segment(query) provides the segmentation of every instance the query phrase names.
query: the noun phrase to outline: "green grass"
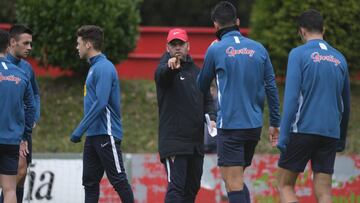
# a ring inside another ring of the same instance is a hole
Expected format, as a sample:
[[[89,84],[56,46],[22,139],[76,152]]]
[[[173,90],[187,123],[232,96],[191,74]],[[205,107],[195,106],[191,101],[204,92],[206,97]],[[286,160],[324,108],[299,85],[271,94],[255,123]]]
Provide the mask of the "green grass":
[[[64,78],[53,79],[47,78],[38,78],[41,91],[41,120],[33,134],[34,146],[34,152],[81,152],[83,148],[83,143],[74,144],[69,141],[70,134],[80,121],[83,115],[83,91],[84,79]],[[122,116],[124,135],[122,146],[123,152],[157,152],[158,113],[157,108],[155,85],[153,81],[141,80],[126,80],[121,81],[122,101]],[[360,106],[356,105],[360,102],[360,85],[352,85],[352,107],[350,123],[348,134],[349,138],[347,148],[345,153],[359,153],[360,138],[358,136],[360,133]],[[278,151],[270,146],[266,135],[268,127],[267,118],[265,120],[261,141],[257,147],[257,153],[277,153]],[[283,85],[279,85],[280,94],[282,98]],[[265,116],[269,115],[266,107]]]

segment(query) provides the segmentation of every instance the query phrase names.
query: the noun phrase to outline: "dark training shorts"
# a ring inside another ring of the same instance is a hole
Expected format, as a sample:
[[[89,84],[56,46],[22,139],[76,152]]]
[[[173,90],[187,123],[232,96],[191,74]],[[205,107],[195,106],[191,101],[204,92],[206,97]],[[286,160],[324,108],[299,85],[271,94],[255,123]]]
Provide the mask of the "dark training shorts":
[[[14,145],[0,144],[0,174],[5,175],[17,175],[18,166],[19,154],[19,145]]]
[[[242,166],[246,167],[251,165],[256,145],[257,145],[260,138],[261,132],[261,128],[254,128],[252,129],[244,129],[234,130],[218,129],[217,149],[218,159],[218,166]]]
[[[286,148],[286,152],[281,153],[279,161],[278,166],[282,168],[287,169],[293,172],[303,172],[309,160],[311,161],[312,170],[315,172],[319,172],[328,174],[332,174],[334,170],[334,165],[336,154],[337,139],[318,135],[311,134],[291,133],[289,142]]]

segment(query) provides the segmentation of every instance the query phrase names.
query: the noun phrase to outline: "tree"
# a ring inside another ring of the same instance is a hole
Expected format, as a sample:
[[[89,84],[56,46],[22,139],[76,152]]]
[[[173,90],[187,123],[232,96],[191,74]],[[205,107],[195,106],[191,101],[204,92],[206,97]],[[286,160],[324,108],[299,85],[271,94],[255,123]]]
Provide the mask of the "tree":
[[[15,8],[16,0],[11,0],[9,1],[0,1],[0,23],[13,23],[15,20]]]
[[[34,46],[33,53],[38,58],[42,64],[60,66],[65,69],[71,69],[76,72],[84,72],[86,63],[79,61],[76,49],[76,31],[81,25],[90,24],[98,25],[104,29],[105,41],[104,52],[112,62],[117,63],[126,57],[128,53],[134,48],[138,34],[138,25],[140,21],[139,10],[140,0],[108,0],[104,1],[92,0],[18,0],[16,7],[17,21],[28,25],[34,31]]]
[[[346,57],[350,71],[355,72],[360,70],[360,57],[356,56],[360,47],[360,24],[356,23],[360,18],[360,3],[356,0],[346,0],[342,1],[338,0],[304,0],[299,3],[289,0],[275,0],[271,1],[263,0],[257,0],[254,4],[250,22],[250,36],[255,39],[263,43],[268,49],[274,66],[278,73],[284,74],[286,67],[288,54],[291,49],[301,44],[300,38],[297,34],[297,17],[304,11],[308,9],[313,8],[320,11],[324,18],[325,30],[324,38],[334,47],[342,52]]]
[[[213,27],[213,23],[210,17],[212,8],[220,1],[218,0],[195,1],[193,0],[165,0],[145,0],[141,7],[142,25],[171,26],[201,26],[199,27],[208,26]],[[247,27],[250,13],[250,9],[253,3],[253,0],[227,0],[237,7],[238,15],[241,21],[241,27]]]

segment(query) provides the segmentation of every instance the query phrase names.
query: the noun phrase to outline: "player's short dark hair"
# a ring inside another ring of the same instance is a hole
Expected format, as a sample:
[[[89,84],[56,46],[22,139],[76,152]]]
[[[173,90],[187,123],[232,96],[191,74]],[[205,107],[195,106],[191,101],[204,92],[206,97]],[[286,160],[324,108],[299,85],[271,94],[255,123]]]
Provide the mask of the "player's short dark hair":
[[[99,51],[102,49],[104,38],[104,34],[102,28],[98,27],[100,26],[90,25],[84,25],[80,27],[77,32],[77,36],[82,38],[82,40],[91,42],[93,45],[94,49]]]
[[[214,7],[211,13],[211,18],[213,22],[217,22],[220,26],[229,26],[234,25],[236,24],[237,14],[236,7],[235,9],[234,5],[229,2],[225,1],[221,1]]]
[[[298,24],[299,28],[304,28],[308,30],[310,32],[315,32],[322,33],[324,25],[323,24],[323,18],[320,13],[320,12],[314,9],[309,9],[301,14],[298,19]]]
[[[7,31],[0,29],[0,53],[5,53],[9,45],[10,37],[9,33]]]
[[[31,29],[24,25],[20,24],[16,24],[12,26],[9,31],[10,37],[11,38],[15,38],[17,40],[19,35],[26,33],[27,34],[32,35],[33,33]]]

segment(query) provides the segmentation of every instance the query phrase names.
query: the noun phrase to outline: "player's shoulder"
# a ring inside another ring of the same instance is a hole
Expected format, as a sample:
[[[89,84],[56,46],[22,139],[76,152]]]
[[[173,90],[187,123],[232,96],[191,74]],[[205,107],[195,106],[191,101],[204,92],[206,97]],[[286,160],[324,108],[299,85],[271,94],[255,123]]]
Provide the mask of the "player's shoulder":
[[[344,55],[338,50],[330,45],[329,46],[329,50],[330,50],[335,53],[333,54],[335,55],[343,60],[347,61],[346,60],[346,59]]]
[[[256,50],[259,50],[263,52],[267,52],[267,50],[264,45],[260,42],[253,39],[247,37],[243,37],[243,40],[242,40],[246,45],[246,46]]]
[[[95,73],[99,73],[114,74],[116,73],[116,69],[114,64],[108,59],[105,57],[103,58],[96,63],[95,62],[94,67]]]
[[[301,44],[303,45],[300,45],[291,49],[289,53],[289,56],[293,56],[297,55],[295,56],[302,55],[307,49],[307,45],[305,44]]]
[[[33,75],[34,72],[33,69],[32,65],[27,61],[25,59],[21,59],[19,65],[20,68],[26,72],[27,72],[31,75]]]
[[[6,63],[1,65],[6,66],[6,68],[10,71],[12,75],[16,77],[20,77],[20,78],[25,80],[29,80],[30,78],[29,74],[24,70],[20,68],[14,64],[8,61],[4,62],[1,63]]]
[[[98,67],[106,67],[104,68],[114,67],[114,65],[104,54],[100,54],[102,55],[98,56],[98,60],[97,58],[96,61],[93,65],[93,66]]]
[[[27,60],[23,59],[21,59],[20,62],[30,68],[32,68],[32,66]]]
[[[214,40],[210,43],[210,44],[208,48],[208,50],[215,50],[222,46],[223,46],[224,42],[225,41],[223,41],[216,39]]]
[[[106,58],[100,62],[104,63],[101,65],[103,65],[108,68],[114,68],[115,67],[113,63],[107,58]]]
[[[220,48],[225,45],[222,44],[224,44],[223,42],[216,39],[217,40],[212,41],[208,48],[207,47],[206,55],[216,55],[215,53],[219,51],[219,47]]]
[[[19,67],[12,63],[8,60],[2,60],[1,63],[2,68],[6,70],[10,70],[10,71],[23,73],[24,71],[19,68]]]

